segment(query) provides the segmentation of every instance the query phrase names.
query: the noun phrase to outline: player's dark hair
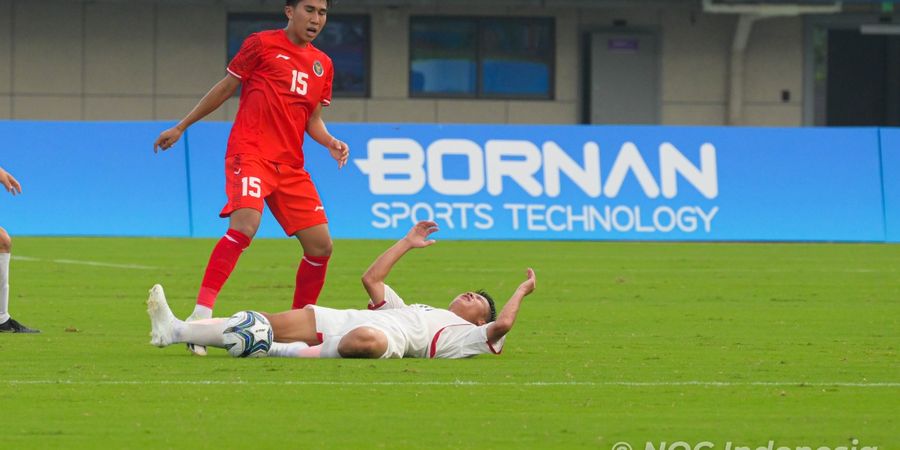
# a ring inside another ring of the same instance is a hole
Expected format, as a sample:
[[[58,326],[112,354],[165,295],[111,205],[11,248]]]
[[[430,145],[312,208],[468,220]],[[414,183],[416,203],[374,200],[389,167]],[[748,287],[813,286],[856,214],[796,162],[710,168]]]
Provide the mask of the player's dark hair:
[[[488,303],[490,310],[490,317],[488,322],[492,322],[496,320],[496,312],[495,303],[493,299],[485,290],[481,289],[481,290],[476,291],[476,294],[480,295],[486,299]]]
[[[296,5],[302,0],[286,0],[286,2],[285,6],[294,7],[298,6]],[[326,3],[327,7],[331,7],[332,4],[334,0],[326,0]]]

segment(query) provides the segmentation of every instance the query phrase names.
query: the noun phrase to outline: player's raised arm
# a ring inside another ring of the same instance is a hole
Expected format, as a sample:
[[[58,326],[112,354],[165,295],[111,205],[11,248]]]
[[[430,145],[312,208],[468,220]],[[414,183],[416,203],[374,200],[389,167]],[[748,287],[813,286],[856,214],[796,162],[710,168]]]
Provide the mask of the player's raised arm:
[[[10,174],[0,167],[0,185],[3,185],[4,188],[13,195],[16,195],[22,192],[21,186],[17,180]]]
[[[372,301],[376,303],[384,301],[384,281],[395,263],[412,248],[423,248],[434,244],[435,240],[428,239],[431,234],[438,231],[437,224],[431,221],[420,221],[410,229],[406,236],[394,244],[374,261],[362,277],[362,282]]]
[[[338,162],[338,169],[342,168],[347,162],[349,157],[349,146],[344,142],[332,136],[329,132],[321,115],[323,107],[320,103],[313,112],[308,121],[307,126],[307,133],[317,142],[328,150],[333,158]]]
[[[160,149],[167,150],[176,143],[187,128],[196,122],[200,120],[220,107],[223,103],[235,93],[241,83],[240,79],[229,73],[208,91],[208,92],[188,114],[176,126],[166,130],[161,133],[154,143],[154,152],[158,152]]]
[[[536,277],[533,269],[529,268],[526,270],[527,276],[526,280],[520,284],[512,296],[502,309],[496,321],[492,322],[488,327],[487,332],[488,341],[493,344],[500,340],[511,329],[515,322],[520,305],[524,297],[528,295],[534,291],[536,284]]]

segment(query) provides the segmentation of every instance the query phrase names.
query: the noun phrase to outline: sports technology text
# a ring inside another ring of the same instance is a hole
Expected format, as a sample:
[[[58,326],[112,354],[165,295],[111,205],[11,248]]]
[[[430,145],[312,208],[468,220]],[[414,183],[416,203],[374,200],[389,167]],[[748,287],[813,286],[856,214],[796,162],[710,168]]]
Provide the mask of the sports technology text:
[[[679,177],[688,183],[704,203],[717,198],[719,190],[715,147],[709,143],[702,144],[699,150],[700,160],[697,166],[671,143],[663,142],[658,147],[658,175],[654,175],[634,142],[625,142],[619,148],[607,173],[601,173],[601,146],[591,141],[582,144],[579,162],[554,141],[546,141],[540,146],[526,140],[487,140],[483,147],[468,139],[438,139],[425,148],[415,140],[406,138],[368,140],[367,158],[354,161],[367,178],[370,194],[391,198],[371,204],[372,226],[379,229],[399,228],[420,220],[434,220],[447,228],[490,230],[501,224],[512,231],[620,233],[711,233],[720,206],[679,202]],[[642,197],[661,203],[652,207],[616,201],[628,183],[636,183]],[[526,199],[556,199],[563,195],[570,200],[573,195],[585,200],[580,202],[533,202]],[[520,195],[524,201],[494,201],[500,198],[508,199]],[[439,201],[416,201],[420,197],[436,197]],[[407,196],[416,196],[416,200],[410,201]]]

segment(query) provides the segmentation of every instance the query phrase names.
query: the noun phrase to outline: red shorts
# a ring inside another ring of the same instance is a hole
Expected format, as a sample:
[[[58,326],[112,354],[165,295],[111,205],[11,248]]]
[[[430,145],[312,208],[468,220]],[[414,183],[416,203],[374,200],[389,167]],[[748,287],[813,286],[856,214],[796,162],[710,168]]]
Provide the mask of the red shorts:
[[[268,161],[252,154],[238,154],[226,158],[225,169],[227,203],[221,212],[219,217],[227,217],[234,211],[241,208],[251,208],[262,212],[264,201],[286,234],[290,236],[298,231],[327,222],[324,208],[310,176],[304,169],[281,163]]]

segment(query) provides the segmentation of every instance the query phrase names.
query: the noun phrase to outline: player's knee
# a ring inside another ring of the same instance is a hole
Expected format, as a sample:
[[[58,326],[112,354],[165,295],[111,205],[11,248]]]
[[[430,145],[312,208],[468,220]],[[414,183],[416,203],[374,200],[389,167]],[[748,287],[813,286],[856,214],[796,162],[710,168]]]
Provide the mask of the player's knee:
[[[237,231],[252,239],[258,230],[261,220],[261,216],[259,212],[248,208],[243,208],[233,212],[230,217],[229,228]]]
[[[383,332],[369,327],[361,327],[353,330],[342,338],[338,346],[338,353],[344,358],[379,358],[386,352],[388,347],[387,338]]]
[[[327,239],[322,245],[319,250],[319,256],[331,256],[333,249],[333,242],[331,239]]]
[[[304,254],[320,257],[330,257],[332,253],[333,249],[333,241],[329,238],[318,241],[320,242],[308,243],[304,246]]]
[[[237,224],[232,224],[230,228],[241,233],[246,236],[250,239],[253,239],[258,229],[258,224],[236,223]]]
[[[0,253],[7,253],[11,252],[12,242],[11,238],[4,228],[0,228]]]

